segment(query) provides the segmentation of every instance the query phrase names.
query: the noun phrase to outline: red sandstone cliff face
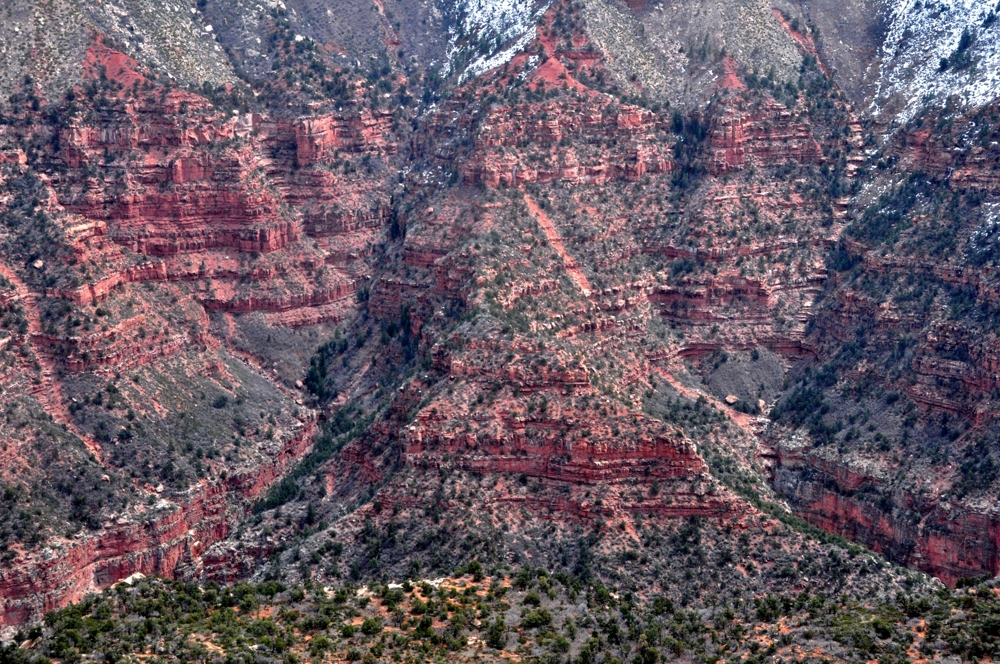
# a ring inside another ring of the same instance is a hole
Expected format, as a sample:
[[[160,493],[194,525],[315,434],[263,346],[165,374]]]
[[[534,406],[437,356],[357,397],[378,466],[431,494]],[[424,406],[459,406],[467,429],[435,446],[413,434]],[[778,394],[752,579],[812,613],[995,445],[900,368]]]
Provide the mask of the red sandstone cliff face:
[[[414,334],[432,343],[432,372],[408,383],[395,395],[392,413],[362,441],[349,445],[327,474],[327,491],[343,495],[357,482],[378,484],[382,504],[397,504],[406,490],[392,478],[395,471],[419,484],[429,469],[453,469],[502,476],[519,475],[542,486],[537,504],[585,519],[601,512],[583,496],[585,487],[619,487],[615,513],[646,510],[665,516],[694,515],[725,518],[748,508],[711,482],[704,462],[686,436],[642,412],[643,397],[690,359],[723,348],[769,346],[791,359],[807,354],[805,328],[828,274],[822,257],[844,226],[842,197],[805,189],[806,176],[825,169],[846,181],[858,163],[859,128],[848,107],[831,97],[835,112],[822,117],[806,94],[784,103],[745,88],[721,95],[705,115],[684,118],[618,103],[612,96],[586,87],[568,73],[571,59],[553,50],[542,35],[546,56],[534,70],[525,57],[515,60],[469,94],[487,98],[522,76],[525,90],[537,94],[562,79],[568,91],[540,100],[491,99],[488,111],[472,114],[456,101],[441,105],[414,143],[414,151],[431,165],[455,163],[452,177],[461,185],[477,185],[482,195],[431,194],[405,218],[405,234],[392,252],[395,262],[372,283],[368,310],[384,320],[398,320],[405,307]],[[447,308],[456,303],[480,317],[442,340]],[[414,187],[429,187],[429,169],[410,175]],[[657,499],[648,498],[650,485],[665,486]],[[644,486],[638,501],[623,487]]]
[[[114,94],[100,112],[72,114],[52,139],[54,174],[45,178],[49,211],[58,218],[80,271],[44,295],[114,310],[140,283],[191,284],[174,290],[184,300],[192,298],[208,311],[280,313],[284,323],[294,325],[340,319],[352,308],[359,281],[367,278],[363,262],[389,217],[389,203],[378,180],[331,168],[331,163],[344,164],[341,154],[383,162],[396,153],[389,112],[350,111],[296,119],[268,118],[256,113],[224,116],[201,96],[152,84],[133,61],[97,42],[91,49],[86,73]],[[187,342],[178,328],[205,328],[204,314],[189,307],[176,308],[174,317],[152,310],[90,335],[48,333],[40,344],[65,348],[71,371],[148,356],[141,346],[155,345],[160,356]],[[30,117],[8,134],[8,140],[27,140],[51,130]],[[130,330],[175,328],[173,333],[128,345]]]
[[[822,149],[812,132],[801,106],[790,109],[772,99],[766,99],[756,108],[746,109],[738,98],[728,102],[721,114],[714,115],[710,124],[708,140],[709,159],[711,172],[718,174],[755,165],[764,166],[789,161],[818,165],[823,159]]]
[[[462,178],[468,184],[482,183],[492,188],[519,186],[529,183],[561,183],[571,186],[587,184],[600,185],[616,180],[637,181],[645,175],[669,173],[673,167],[669,154],[661,148],[662,121],[649,111],[636,107],[614,105],[609,98],[592,94],[582,101],[566,104],[528,104],[513,109],[496,108],[480,126],[474,159],[464,166]],[[617,142],[611,154],[585,149],[588,143],[603,142],[612,137],[625,139],[621,144]],[[543,152],[527,160],[518,157],[518,145],[528,145]]]
[[[866,476],[863,467],[788,441],[777,445],[778,470],[775,479],[776,488],[791,498],[798,514],[820,528],[846,536],[902,563],[933,575],[950,585],[962,578],[998,574],[998,551],[1000,520],[992,508],[968,505],[959,497],[950,499],[937,487],[920,487],[913,491],[894,491],[890,503],[880,498],[890,478],[887,467],[873,476]]]
[[[802,384],[823,397],[828,414],[793,435],[784,427],[776,427],[772,434],[777,452],[776,486],[788,496],[793,507],[812,523],[861,541],[901,562],[922,569],[952,584],[962,577],[997,574],[997,521],[993,504],[996,411],[993,400],[997,388],[996,330],[992,322],[996,290],[992,232],[998,167],[996,148],[990,143],[998,132],[990,109],[936,123],[933,115],[911,122],[877,156],[875,180],[884,185],[883,170],[899,182],[866,199],[845,234],[828,292],[813,322],[817,331],[807,341],[832,371],[826,385]],[[871,426],[855,426],[866,413],[873,413]],[[815,448],[802,444],[801,436],[813,436]],[[851,362],[837,361],[850,351]]]
[[[600,62],[575,50],[560,52],[542,35],[546,59],[536,69],[522,56],[479,93],[489,95],[525,73],[527,101],[500,99],[478,116],[463,102],[442,103],[410,143],[423,168],[405,170],[413,204],[394,208],[383,179],[397,151],[391,114],[360,109],[296,119],[222,115],[191,93],[123,94],[100,114],[73,118],[58,136],[57,171],[43,183],[76,260],[88,268],[44,294],[108,311],[106,320],[69,334],[41,323],[31,342],[64,370],[80,372],[155,361],[188,344],[218,345],[206,314],[267,312],[270,322],[292,326],[339,319],[366,296],[368,314],[383,326],[409,321],[406,336],[430,347],[432,373],[394,391],[389,412],[326,468],[326,494],[350,498],[376,484],[382,505],[426,505],[428,500],[410,497],[409,479],[421,486],[438,471],[452,469],[507,478],[488,500],[497,506],[522,506],[549,519],[631,519],[638,513],[667,518],[694,516],[737,521],[755,511],[713,479],[691,435],[644,412],[642,403],[692,355],[722,347],[767,345],[796,355],[808,313],[826,272],[819,255],[841,226],[828,194],[812,195],[798,184],[812,169],[835,168],[855,143],[849,112],[818,122],[804,97],[788,105],[746,90],[723,97],[705,115],[683,118],[621,102],[576,80],[574,71],[598,71]],[[244,560],[226,564],[228,521],[244,507],[229,482],[214,484],[147,531],[129,524],[74,556],[70,567],[25,561],[11,580],[11,622],[40,606],[23,579],[42,574],[41,604],[60,602],[135,571],[231,577]],[[402,340],[364,356],[359,386],[389,375],[410,360]],[[375,273],[367,259],[389,225],[389,241]],[[452,338],[455,311],[483,312]],[[262,463],[252,498],[280,471]],[[727,439],[734,435],[715,421],[697,435]],[[109,69],[114,80],[131,81],[125,65]],[[366,398],[361,388],[351,388],[344,398]],[[435,187],[452,177],[455,191]],[[116,174],[102,181],[95,170]]]
[[[543,103],[497,104],[478,121],[456,104],[442,106],[414,147],[433,164],[456,158],[459,184],[482,186],[478,197],[447,193],[431,197],[407,216],[405,233],[391,254],[397,262],[371,285],[370,313],[395,321],[406,306],[413,333],[434,343],[429,371],[404,384],[394,396],[392,408],[361,441],[349,444],[327,471],[325,489],[329,495],[348,495],[359,486],[375,485],[380,506],[431,508],[431,496],[417,497],[410,489],[429,483],[430,473],[458,471],[504,478],[518,476],[529,491],[503,486],[481,498],[486,505],[520,504],[548,518],[593,519],[605,514],[626,519],[637,513],[731,519],[755,511],[714,481],[690,437],[641,411],[641,402],[689,357],[723,347],[768,345],[794,358],[799,355],[810,308],[827,275],[821,256],[842,225],[826,197],[818,204],[790,182],[777,184],[754,169],[830,167],[822,148],[827,141],[846,152],[855,146],[811,125],[805,102],[793,114],[772,100],[728,98],[707,117],[687,120],[706,144],[697,164],[710,163],[716,150],[737,150],[743,159],[698,181],[688,200],[703,207],[695,218],[665,201],[680,188],[673,176],[681,167],[694,171],[694,163],[674,164],[675,150],[661,147],[679,140],[669,115],[615,104],[608,95],[574,87],[574,92]],[[440,338],[449,321],[444,308],[458,302],[479,317]],[[720,118],[738,118],[741,133],[727,145]],[[710,426],[701,436],[739,437],[744,434]],[[699,273],[673,268],[687,260],[701,265]],[[689,335],[663,334],[666,320]],[[541,69],[526,78],[528,88],[547,74]],[[739,230],[735,234],[716,233],[713,224]],[[496,76],[515,77],[522,62]],[[388,364],[399,358],[390,341]],[[413,186],[427,186],[422,172]],[[606,502],[589,494],[609,492]]]
[[[0,625],[16,625],[39,618],[43,613],[82,599],[86,595],[137,573],[175,578],[203,578],[204,556],[213,544],[226,538],[239,518],[245,515],[249,502],[261,494],[287,467],[310,447],[315,433],[315,422],[309,422],[286,441],[270,461],[254,469],[236,473],[219,483],[200,483],[181,495],[160,497],[159,503],[144,513],[140,511],[103,526],[100,532],[75,540],[51,542],[46,549],[23,556],[0,570]]]
[[[349,490],[354,482],[377,483],[379,504],[407,508],[430,506],[431,496],[411,497],[412,484],[421,485],[438,473],[460,471],[488,477],[519,478],[520,486],[537,485],[529,492],[501,486],[481,498],[489,509],[510,503],[523,506],[548,518],[567,518],[587,522],[602,515],[627,519],[638,513],[667,518],[698,516],[715,519],[738,519],[754,512],[713,479],[693,442],[680,431],[604,397],[590,385],[588,368],[552,367],[570,359],[561,352],[550,353],[546,369],[528,369],[538,359],[536,345],[526,339],[500,343],[499,353],[515,354],[513,360],[503,368],[476,352],[494,344],[472,343],[452,352],[437,346],[433,354],[435,373],[444,380],[415,379],[400,390],[387,417],[374,427],[369,438],[349,445],[327,473],[326,490],[336,495]],[[404,469],[392,470],[390,458],[383,457],[387,450],[397,450]]]
[[[332,152],[340,151],[361,153],[368,152],[395,154],[397,148],[394,142],[391,127],[393,111],[380,111],[372,113],[366,109],[357,118],[329,115],[301,119],[294,124],[297,164],[302,168],[329,158]]]
[[[264,314],[264,323],[276,330],[343,320],[357,308],[358,291],[369,279],[366,261],[392,215],[383,172],[397,151],[391,111],[368,112],[361,103],[342,111],[299,118],[272,118],[257,113],[223,114],[202,96],[157,84],[131,59],[98,42],[92,46],[74,105],[56,127],[26,109],[2,133],[4,143],[45,146],[30,154],[14,149],[4,161],[0,213],[37,220],[0,234],[7,250],[0,261],[4,367],[0,389],[6,396],[24,395],[16,407],[39,408],[41,421],[51,421],[79,441],[104,475],[98,486],[130,483],[125,507],[100,524],[111,508],[95,509],[91,526],[70,540],[47,530],[43,546],[26,545],[7,550],[0,575],[0,625],[16,625],[137,572],[195,579],[246,573],[269,545],[263,543],[230,556],[213,549],[247,513],[248,507],[311,447],[316,430],[308,410],[300,414],[308,423],[292,436],[273,431],[279,424],[235,422],[225,436],[248,436],[252,447],[204,460],[208,471],[186,491],[155,489],[158,468],[122,455],[119,446],[143,436],[141,426],[170,430],[169,420],[207,397],[192,388],[198,375],[211,374],[232,341],[226,327],[214,324],[209,314]],[[94,433],[95,416],[87,400],[126,372],[133,372],[126,407],[107,402],[108,415],[121,415],[120,423]],[[46,467],[30,467],[24,455],[34,439],[44,440],[44,431],[36,431],[3,453],[6,483],[41,479]],[[303,398],[267,367],[254,370],[272,384],[272,413],[299,411]],[[142,367],[165,373],[161,384],[139,387]],[[223,389],[255,389],[223,373],[216,384]],[[29,183],[36,196],[20,196],[10,182]],[[21,254],[39,247],[36,231],[43,237],[39,261]],[[8,419],[4,439],[25,424]],[[198,352],[205,362],[188,362]],[[94,391],[80,389],[95,380]]]
[[[822,257],[843,229],[844,200],[837,198],[818,199],[798,186],[801,180],[783,178],[782,172],[840,169],[845,182],[849,181],[858,160],[858,128],[848,109],[832,123],[812,124],[809,102],[803,96],[792,109],[768,97],[747,99],[748,90],[726,93],[706,121],[705,165],[713,176],[704,182],[682,213],[691,218],[687,225],[669,232],[652,232],[643,251],[685,268],[679,275],[656,284],[649,296],[666,317],[691,328],[698,342],[718,346],[720,340],[706,338],[703,327],[718,325],[724,341],[738,348],[756,343],[779,349],[802,347],[805,328],[828,274]]]
[[[84,442],[85,451],[110,472],[116,471],[116,442],[135,435],[128,425],[99,438],[86,433],[63,383],[161,364],[193,346],[208,355],[233,348],[243,314],[259,314],[269,330],[347,321],[361,307],[366,315],[349,330],[351,347],[330,379],[338,405],[372,403],[376,422],[324,467],[309,496],[331,509],[373,495],[382,508],[430,508],[435,477],[453,471],[497,478],[479,507],[525,508],[545,519],[597,523],[608,517],[627,530],[636,516],[701,517],[737,523],[757,512],[713,478],[705,461],[720,453],[753,476],[765,462],[776,465],[775,483],[806,518],[950,580],[983,569],[995,572],[996,528],[991,514],[900,490],[902,510],[887,512],[872,497],[886,477],[809,449],[778,444],[774,453],[754,448],[762,424],[698,382],[699,359],[727,350],[773,349],[787,365],[826,350],[808,330],[832,274],[826,259],[848,223],[848,196],[862,160],[860,124],[836,90],[816,70],[805,71],[801,88],[743,84],[739,63],[725,58],[719,94],[702,113],[676,114],[600,83],[601,57],[583,33],[559,41],[549,13],[531,50],[444,100],[422,117],[369,108],[358,92],[336,112],[330,103],[303,117],[221,113],[204,97],[157,84],[127,57],[97,43],[88,55],[87,85],[101,88],[53,127],[25,110],[3,129],[3,140],[22,145],[0,154],[4,183],[30,175],[38,180],[39,200],[19,212],[25,218],[51,217],[54,253],[0,265],[17,279],[0,296],[13,325],[0,347],[24,348],[3,388],[34,393],[44,413]],[[308,428],[271,457],[201,482],[161,511],[138,510],[54,552],[20,551],[0,578],[1,623],[14,624],[137,571],[189,578],[236,578],[275,543],[262,536],[241,548],[229,540],[233,523],[310,445]],[[854,337],[853,320],[873,316],[879,330],[913,330],[922,349],[904,394],[933,409],[970,413],[941,383],[956,381],[967,391],[996,389],[992,343],[941,319],[928,326],[867,293],[844,288],[824,303],[838,313],[823,329],[844,345]],[[932,132],[914,132],[899,162],[987,191],[996,184],[988,150],[957,156]],[[890,258],[855,246],[871,275],[925,272],[986,299],[995,287],[959,266]],[[151,393],[138,416],[187,408],[198,396],[186,386],[172,403]],[[280,385],[288,404],[303,400],[262,361],[240,347],[257,372]],[[688,409],[673,425],[656,400],[661,396]],[[797,35],[804,50],[816,54],[810,37]],[[15,205],[16,194],[4,193],[0,206]]]

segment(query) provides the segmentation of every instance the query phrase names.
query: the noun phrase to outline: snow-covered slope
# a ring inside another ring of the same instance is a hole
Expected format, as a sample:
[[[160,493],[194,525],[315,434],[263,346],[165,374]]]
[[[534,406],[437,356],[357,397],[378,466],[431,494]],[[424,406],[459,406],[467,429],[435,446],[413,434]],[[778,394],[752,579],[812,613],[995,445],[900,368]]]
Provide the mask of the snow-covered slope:
[[[532,0],[460,0],[456,5],[454,26],[451,30],[447,59],[443,73],[446,75],[456,70],[462,71],[463,80],[505,63],[531,42],[535,35],[537,21],[549,4]]]
[[[926,105],[941,105],[949,96],[956,95],[966,105],[982,105],[1000,96],[1000,18],[990,21],[989,16],[998,9],[996,0],[895,0],[888,8],[887,22],[889,27],[880,57],[882,69],[877,93],[871,105],[871,114],[884,119],[894,116],[905,123]],[[962,50],[964,32],[967,36],[964,42],[972,43]]]

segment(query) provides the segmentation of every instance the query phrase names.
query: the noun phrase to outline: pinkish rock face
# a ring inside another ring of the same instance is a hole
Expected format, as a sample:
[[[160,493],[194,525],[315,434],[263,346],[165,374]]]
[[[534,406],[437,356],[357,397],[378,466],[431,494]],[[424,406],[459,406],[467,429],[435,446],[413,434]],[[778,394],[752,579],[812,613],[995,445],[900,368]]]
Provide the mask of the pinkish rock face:
[[[482,524],[566,523],[636,534],[641,520],[707,519],[720,529],[780,528],[761,506],[787,500],[798,516],[949,582],[997,569],[995,394],[1000,388],[996,335],[997,197],[1000,193],[996,106],[926,113],[891,134],[857,114],[831,73],[819,32],[775,10],[774,25],[796,54],[793,81],[762,74],[707,39],[704,53],[661,53],[652,60],[712,89],[670,95],[626,67],[596,15],[559,1],[539,16],[512,57],[474,77],[427,69],[380,2],[380,55],[350,53],[338,36],[325,42],[273,32],[262,75],[248,59],[226,85],[175,83],[95,31],[70,94],[54,95],[23,76],[0,125],[0,393],[9,403],[0,422],[0,479],[12,505],[0,518],[14,521],[46,504],[33,529],[0,542],[0,624],[15,625],[137,572],[189,579],[239,579],[252,572],[295,526],[279,511],[286,505],[355,534],[366,517],[385,525],[401,509],[423,519],[475,508]],[[437,495],[449,473],[489,483],[476,498]],[[476,62],[462,35],[447,51],[454,63]],[[625,3],[639,22],[658,10],[638,1]],[[227,58],[256,58],[218,36]],[[290,31],[277,9],[260,20]]]

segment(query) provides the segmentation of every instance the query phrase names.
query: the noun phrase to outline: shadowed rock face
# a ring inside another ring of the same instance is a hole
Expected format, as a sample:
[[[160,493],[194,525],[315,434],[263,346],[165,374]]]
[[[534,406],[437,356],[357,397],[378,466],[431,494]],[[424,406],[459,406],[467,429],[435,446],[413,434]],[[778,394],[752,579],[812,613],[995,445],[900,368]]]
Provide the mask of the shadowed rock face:
[[[802,4],[803,17],[815,26],[817,36],[815,40],[822,60],[830,68],[840,87],[857,108],[864,108],[876,92],[878,86],[880,58],[888,27],[886,14],[889,3],[883,0],[852,0],[845,2],[829,2],[822,0]],[[777,4],[790,15],[794,17],[794,9]]]
[[[881,185],[894,177],[899,184],[858,200],[855,220],[846,230],[834,266],[833,287],[818,305],[812,338],[824,349],[818,354],[824,363],[820,378],[798,375],[779,422],[806,427],[810,446],[778,426],[773,435],[782,464],[775,479],[797,509],[816,523],[847,535],[950,582],[986,573],[996,575],[995,505],[989,495],[996,477],[995,404],[996,384],[993,231],[997,166],[995,104],[974,111],[930,112],[901,129],[883,151],[882,171],[872,179]],[[805,416],[804,406],[822,415]]]
[[[39,44],[59,43],[66,68],[8,53],[0,88],[10,91],[0,128],[0,392],[6,400],[0,426],[0,622],[12,626],[139,571],[187,579],[236,579],[260,569],[265,557],[301,576],[374,575],[376,558],[403,575],[424,549],[371,552],[364,539],[405,513],[417,535],[444,518],[482,538],[505,526],[504,547],[554,522],[629,534],[645,519],[668,530],[684,519],[706,519],[722,532],[778,533],[792,558],[820,546],[776,524],[785,504],[804,519],[950,582],[996,569],[995,507],[989,496],[1000,466],[995,420],[996,107],[929,109],[889,135],[877,134],[867,110],[879,71],[860,67],[880,38],[880,6],[732,7],[730,3],[473,3],[463,8],[415,3],[348,3],[331,19],[327,5],[305,1],[267,8],[218,3],[147,12],[136,0],[117,18],[67,2],[46,10],[51,17],[76,17],[84,32],[46,30],[26,4],[3,10]],[[309,536],[321,520],[352,539],[351,556],[310,573],[294,563],[287,541]],[[157,40],[190,33],[183,56],[170,59]],[[784,582],[769,568],[753,581],[762,593]],[[555,558],[556,546],[526,549]]]

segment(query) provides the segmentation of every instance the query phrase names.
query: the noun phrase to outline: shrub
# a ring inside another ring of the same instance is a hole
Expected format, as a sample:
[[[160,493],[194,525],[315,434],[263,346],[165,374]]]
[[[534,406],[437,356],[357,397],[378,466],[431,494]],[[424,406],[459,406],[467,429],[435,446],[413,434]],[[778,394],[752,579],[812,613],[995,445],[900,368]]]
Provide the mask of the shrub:
[[[372,617],[365,619],[361,626],[361,630],[365,635],[372,636],[381,632],[383,627],[381,621],[375,618]]]
[[[550,625],[552,621],[552,615],[545,609],[540,608],[529,611],[523,615],[521,622],[521,626],[528,629],[542,627]]]
[[[484,579],[483,572],[481,563],[477,560],[473,560],[466,566],[466,573],[472,575],[473,581],[478,583]]]
[[[491,623],[488,628],[485,641],[489,647],[496,649],[502,649],[506,643],[506,624],[504,619],[501,615]]]
[[[323,657],[321,656],[333,646],[330,640],[323,636],[318,636],[310,642],[310,652],[313,657]]]
[[[434,634],[432,627],[433,623],[433,619],[429,616],[423,616],[413,634],[418,638],[425,639],[432,638]]]

